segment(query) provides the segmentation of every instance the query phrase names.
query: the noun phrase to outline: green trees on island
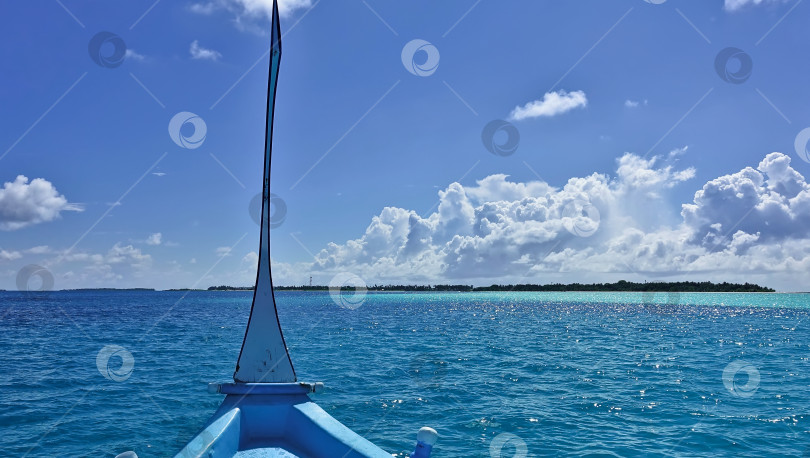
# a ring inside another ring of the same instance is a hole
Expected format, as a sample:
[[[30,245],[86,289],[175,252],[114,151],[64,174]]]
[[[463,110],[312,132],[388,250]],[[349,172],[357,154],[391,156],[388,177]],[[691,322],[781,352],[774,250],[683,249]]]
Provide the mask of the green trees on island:
[[[621,280],[614,283],[592,283],[588,284],[578,283],[563,284],[557,283],[541,285],[537,284],[519,284],[515,285],[507,284],[476,287],[472,285],[373,285],[366,288],[370,291],[403,291],[426,292],[467,292],[490,291],[507,291],[530,292],[553,291],[559,292],[568,291],[583,292],[587,291],[608,292],[774,292],[775,290],[747,282],[743,284],[723,282],[722,283],[685,281],[681,282],[648,282],[638,283]],[[300,286],[278,286],[274,289],[281,291],[287,290],[296,291],[326,291],[330,287],[321,285],[302,285]],[[252,290],[252,287],[234,287],[221,285],[209,287],[208,291]],[[355,291],[355,287],[348,286],[341,289]]]
[[[579,283],[565,284],[558,283],[543,285],[522,284],[516,285],[494,285],[487,287],[479,287],[472,289],[476,291],[579,291],[648,292],[776,292],[772,289],[747,282],[742,284],[724,282],[720,283],[687,281],[681,282],[650,282],[638,283],[621,280],[614,283],[603,283],[583,284]]]
[[[440,284],[436,285],[371,285],[364,289],[371,291],[441,292],[475,292],[494,291],[507,292],[511,291],[522,292],[658,292],[775,292],[774,289],[747,282],[743,284],[723,282],[722,283],[685,281],[681,282],[648,282],[638,283],[621,280],[614,283],[573,283],[567,284],[557,283],[540,285],[536,284],[494,284],[489,286],[457,285]],[[300,286],[275,286],[274,289],[280,291],[328,291],[330,286],[320,285],[302,285]],[[82,289],[70,289],[62,291],[156,291],[151,288],[84,288]],[[223,285],[207,287],[207,291],[252,291],[254,286],[242,286],[238,287]],[[205,291],[201,289],[180,288],[182,289],[169,289],[165,291]],[[340,290],[347,291],[355,291],[363,287],[343,286]]]

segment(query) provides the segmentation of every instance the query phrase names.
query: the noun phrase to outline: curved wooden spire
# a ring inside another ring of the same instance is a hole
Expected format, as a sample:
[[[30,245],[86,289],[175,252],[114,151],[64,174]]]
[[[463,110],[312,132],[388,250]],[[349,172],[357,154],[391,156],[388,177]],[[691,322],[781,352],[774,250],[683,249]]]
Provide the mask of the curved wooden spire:
[[[281,40],[277,1],[274,1],[272,17],[270,67],[268,81],[267,111],[262,199],[262,209],[258,271],[250,316],[234,376],[235,382],[296,382],[296,377],[278,319],[273,290],[270,265],[270,179],[273,121],[274,107],[277,79],[281,54]]]

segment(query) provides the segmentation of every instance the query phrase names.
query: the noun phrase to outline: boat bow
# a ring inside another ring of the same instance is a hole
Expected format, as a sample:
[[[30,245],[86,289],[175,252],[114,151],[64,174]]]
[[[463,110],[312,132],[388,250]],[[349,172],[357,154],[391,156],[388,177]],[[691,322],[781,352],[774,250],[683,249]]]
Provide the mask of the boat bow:
[[[308,394],[321,391],[323,383],[298,383],[279,323],[274,297],[270,265],[270,173],[275,93],[281,53],[281,41],[277,2],[273,1],[270,65],[268,89],[260,245],[258,270],[250,315],[234,376],[234,383],[210,384],[208,392],[226,394],[225,399],[200,433],[196,436],[177,454],[175,458],[261,457],[342,458],[391,458],[390,454],[360,436],[332,417],[309,398]],[[413,457],[427,457],[435,439],[421,433]]]

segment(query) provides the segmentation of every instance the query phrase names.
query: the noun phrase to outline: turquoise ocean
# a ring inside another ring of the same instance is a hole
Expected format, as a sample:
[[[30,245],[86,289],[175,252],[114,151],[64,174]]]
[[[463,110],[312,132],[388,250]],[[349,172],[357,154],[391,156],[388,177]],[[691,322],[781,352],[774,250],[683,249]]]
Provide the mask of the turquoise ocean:
[[[336,301],[326,292],[283,292],[276,292],[280,318],[299,381],[325,381],[326,390],[312,398],[339,421],[398,457],[411,452],[419,426],[433,426],[440,434],[434,457],[626,456],[810,456],[810,294],[473,293],[413,293],[375,292]],[[250,309],[251,292],[78,291],[42,293],[0,292],[0,457],[110,457],[131,449],[141,457],[171,456],[196,433],[217,407],[223,396],[207,393],[206,383],[230,381]]]

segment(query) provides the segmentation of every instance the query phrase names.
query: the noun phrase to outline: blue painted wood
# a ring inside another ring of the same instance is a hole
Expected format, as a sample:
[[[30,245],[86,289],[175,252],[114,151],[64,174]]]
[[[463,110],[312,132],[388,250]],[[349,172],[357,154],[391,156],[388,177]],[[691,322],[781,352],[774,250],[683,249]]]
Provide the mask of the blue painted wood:
[[[174,458],[188,458],[249,456],[239,452],[253,451],[250,456],[283,456],[279,449],[301,458],[333,458],[337,457],[352,458],[390,458],[391,455],[349,429],[318,406],[306,394],[274,394],[250,395],[228,394],[209,424]]]
[[[224,394],[241,394],[248,395],[271,394],[306,394],[315,392],[320,384],[321,388],[324,384],[300,383],[229,383],[216,385],[216,392]]]

